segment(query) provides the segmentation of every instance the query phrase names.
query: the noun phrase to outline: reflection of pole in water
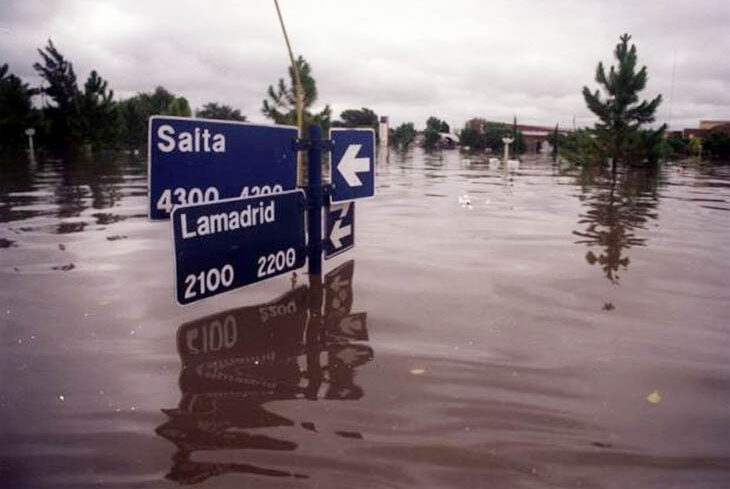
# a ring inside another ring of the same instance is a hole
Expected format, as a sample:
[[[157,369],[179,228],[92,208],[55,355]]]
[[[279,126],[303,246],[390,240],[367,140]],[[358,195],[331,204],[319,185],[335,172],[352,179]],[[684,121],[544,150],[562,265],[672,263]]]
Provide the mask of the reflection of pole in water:
[[[309,315],[305,332],[306,359],[308,382],[305,392],[305,398],[312,400],[317,399],[323,376],[320,361],[320,354],[322,342],[322,332],[323,320],[322,316],[323,294],[321,275],[315,275],[309,274],[309,294],[308,301]]]

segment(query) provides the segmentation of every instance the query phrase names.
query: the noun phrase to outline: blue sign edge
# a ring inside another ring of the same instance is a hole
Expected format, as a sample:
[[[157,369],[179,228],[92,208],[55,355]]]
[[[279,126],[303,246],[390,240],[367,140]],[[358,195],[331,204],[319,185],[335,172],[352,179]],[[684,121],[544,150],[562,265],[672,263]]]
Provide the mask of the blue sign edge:
[[[355,218],[354,214],[355,210],[353,207],[352,233],[353,237],[353,243],[349,246],[341,249],[334,253],[328,255],[325,249],[323,252],[324,260],[328,260],[336,257],[343,253],[352,249],[355,247]],[[331,202],[331,204],[343,205],[345,204],[354,206],[355,204],[354,199],[353,201],[341,202]],[[329,213],[330,205],[325,207],[327,213]],[[329,235],[325,237],[329,241]],[[325,224],[327,217],[329,216],[325,216]]]
[[[150,143],[152,136],[152,121],[155,119],[166,119],[190,121],[200,121],[208,123],[228,124],[258,127],[295,129],[299,135],[299,130],[298,126],[274,124],[257,124],[241,121],[235,121],[179,116],[169,116],[157,114],[152,115],[148,118],[147,151],[147,219],[151,222],[163,222],[166,220],[160,219],[153,219],[151,215],[152,214],[151,175],[151,158],[152,148]],[[172,213],[171,211],[168,220],[172,220]],[[296,174],[299,175],[299,169],[297,168]]]
[[[373,194],[369,196],[343,200],[334,200],[334,194],[331,201],[334,203],[339,203],[354,202],[360,200],[366,200],[376,197],[377,191],[376,177],[377,171],[377,157],[376,153],[377,147],[376,143],[375,130],[371,128],[330,128],[330,139],[332,139],[331,132],[338,131],[360,131],[364,132],[368,131],[372,133],[373,137]],[[329,181],[332,186],[333,183],[334,162],[330,158]]]
[[[301,193],[306,203],[306,193],[302,188],[269,194],[264,196],[242,197],[222,199],[211,202],[198,203],[175,207],[170,214],[170,232],[172,236],[173,248],[173,262],[174,284],[173,292],[177,305],[183,307],[197,303],[204,300],[223,295],[265,282],[280,277],[289,271],[276,275],[270,276],[254,283],[221,292],[212,296],[205,297],[186,303],[181,303],[178,299],[177,264],[174,227],[174,213],[181,209],[196,207],[224,202],[237,201],[256,199],[293,193]],[[294,271],[304,267],[308,261],[308,255],[306,252],[304,264],[300,267],[290,271]],[[308,243],[309,237],[307,233],[306,222],[305,223],[305,244]]]

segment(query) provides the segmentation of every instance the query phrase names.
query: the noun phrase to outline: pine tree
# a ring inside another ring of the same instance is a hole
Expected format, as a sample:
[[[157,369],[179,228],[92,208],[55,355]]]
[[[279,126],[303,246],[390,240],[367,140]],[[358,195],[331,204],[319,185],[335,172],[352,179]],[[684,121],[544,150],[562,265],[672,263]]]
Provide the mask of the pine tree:
[[[111,147],[115,145],[121,128],[121,122],[116,104],[113,99],[114,91],[108,89],[108,82],[98,75],[96,71],[92,70],[84,86],[84,91],[78,94],[79,119],[78,124],[83,141],[96,149]]]
[[[629,46],[630,34],[623,34],[613,53],[618,63],[617,67],[611,66],[607,74],[602,61],[597,66],[595,80],[601,87],[605,96],[603,100],[599,90],[592,92],[587,87],[583,86],[583,95],[588,107],[599,119],[593,130],[599,150],[605,156],[621,162],[630,163],[656,159],[659,154],[659,147],[666,125],[661,126],[658,130],[642,129],[640,127],[655,121],[654,115],[663,97],[659,95],[651,101],[642,100],[640,104],[638,93],[645,88],[647,80],[647,70],[645,65],[637,72],[637,52],[634,43]]]
[[[77,126],[79,109],[77,96],[78,92],[77,79],[72,63],[66,60],[49,38],[46,50],[37,49],[44,63],[34,63],[34,68],[47,85],[41,89],[50,99],[53,104],[45,107],[43,111],[50,124],[50,143],[56,149],[66,148],[78,142],[78,134],[79,130]]]
[[[269,100],[263,100],[262,113],[278,124],[296,125],[296,104],[295,75],[291,65],[288,69],[290,84],[285,83],[284,78],[280,78],[276,86],[270,85],[267,91]],[[302,85],[302,100],[304,124],[305,128],[310,122],[320,124],[325,130],[329,128],[331,117],[331,110],[328,104],[319,114],[313,114],[307,110],[313,105],[318,96],[316,83],[311,74],[310,64],[300,55],[296,61]]]

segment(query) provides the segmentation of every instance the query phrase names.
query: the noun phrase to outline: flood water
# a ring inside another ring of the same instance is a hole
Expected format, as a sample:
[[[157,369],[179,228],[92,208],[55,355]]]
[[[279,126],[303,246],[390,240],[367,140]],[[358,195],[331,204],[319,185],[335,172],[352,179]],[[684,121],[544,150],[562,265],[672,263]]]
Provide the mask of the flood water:
[[[184,307],[175,305],[171,234],[168,222],[149,222],[146,217],[146,162],[126,156],[91,162],[4,164],[0,181],[0,488],[170,487],[506,487],[659,487],[730,488],[730,167],[667,163],[657,171],[603,172],[565,168],[533,156],[507,172],[477,157],[447,151],[430,155],[418,149],[378,161],[377,198],[357,202],[356,248],[327,263],[322,284],[299,272]]]

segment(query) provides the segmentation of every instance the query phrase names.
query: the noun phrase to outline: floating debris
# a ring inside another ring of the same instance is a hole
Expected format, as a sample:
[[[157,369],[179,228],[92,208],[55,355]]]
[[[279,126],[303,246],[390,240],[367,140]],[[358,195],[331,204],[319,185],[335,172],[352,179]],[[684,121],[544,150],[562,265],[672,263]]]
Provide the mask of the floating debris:
[[[658,390],[655,390],[646,397],[647,402],[651,403],[652,404],[657,404],[662,401],[660,400],[662,399],[660,395]]]
[[[105,238],[109,241],[114,241],[118,240],[127,239],[127,236],[125,235],[111,235],[113,236],[108,236]]]
[[[601,448],[611,448],[614,446],[610,443],[602,442],[592,442],[591,444],[594,446]]]
[[[63,251],[67,250],[66,249],[65,245],[61,244],[58,245],[59,250]]]
[[[59,395],[58,398],[61,401],[65,401],[65,396],[63,395]]]
[[[413,368],[415,369],[411,369],[410,372],[413,375],[421,375],[425,373],[426,371],[425,369],[421,368]]]
[[[67,265],[57,266],[52,267],[53,270],[63,271],[64,272],[72,270],[76,267],[75,266],[73,263],[71,263]]]

